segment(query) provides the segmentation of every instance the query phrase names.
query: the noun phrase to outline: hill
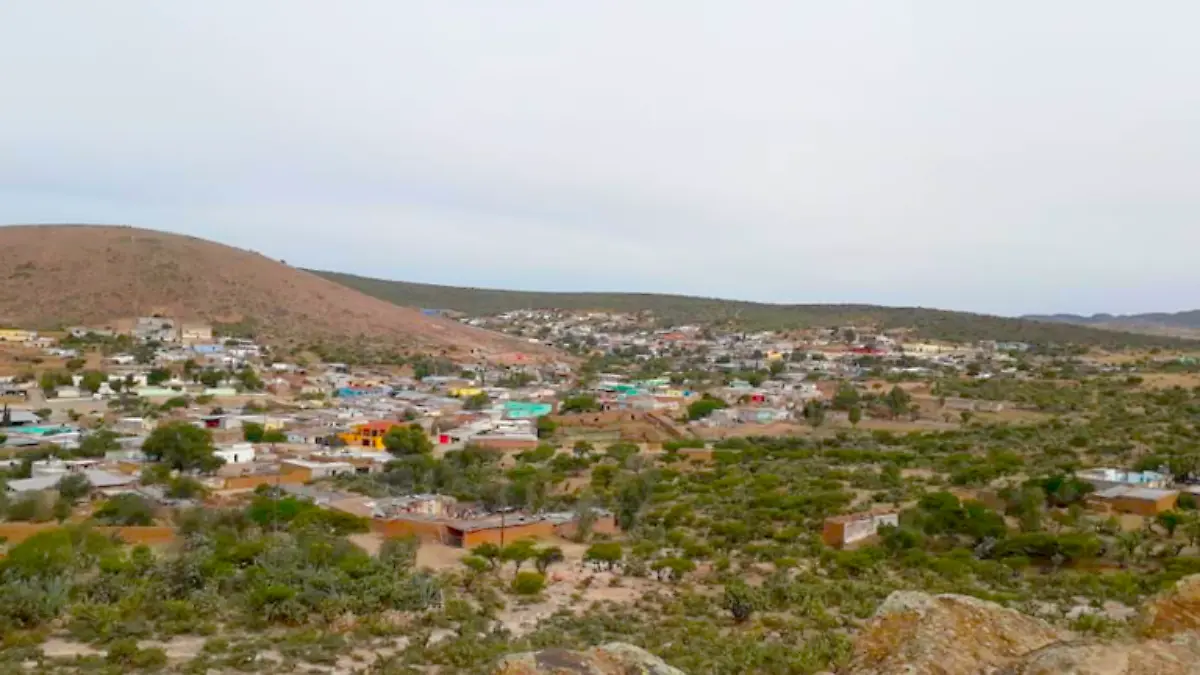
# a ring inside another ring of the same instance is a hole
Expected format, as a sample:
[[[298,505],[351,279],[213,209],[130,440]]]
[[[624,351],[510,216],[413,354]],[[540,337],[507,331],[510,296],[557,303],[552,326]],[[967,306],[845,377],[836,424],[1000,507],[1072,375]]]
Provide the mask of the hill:
[[[817,326],[874,325],[881,329],[910,328],[925,338],[959,341],[995,340],[1040,343],[1069,343],[1104,347],[1143,346],[1179,347],[1192,343],[1168,337],[1122,333],[1059,322],[1010,318],[923,308],[897,308],[866,305],[776,304],[659,294],[617,293],[566,293],[513,291],[456,287],[383,280],[325,271],[313,273],[386,301],[404,306],[449,309],[474,315],[491,314],[518,309],[604,310],[626,312],[649,311],[670,321],[737,325],[752,329],[791,329]]]
[[[1200,338],[1200,309],[1173,313],[1152,313],[1117,315],[1103,313],[1087,316],[1070,314],[1032,315],[1025,317],[1032,320],[1064,323],[1089,326],[1103,329],[1182,337],[1195,339]]]
[[[48,225],[0,227],[0,269],[6,277],[8,292],[0,296],[0,324],[47,329],[74,324],[101,325],[138,316],[155,315],[252,327],[258,336],[272,342],[297,345],[347,343],[359,340],[400,350],[468,353],[473,350],[490,355],[532,350],[545,355],[552,353],[518,340],[451,321],[422,315],[419,311],[388,303],[255,253],[192,237],[130,227]]]

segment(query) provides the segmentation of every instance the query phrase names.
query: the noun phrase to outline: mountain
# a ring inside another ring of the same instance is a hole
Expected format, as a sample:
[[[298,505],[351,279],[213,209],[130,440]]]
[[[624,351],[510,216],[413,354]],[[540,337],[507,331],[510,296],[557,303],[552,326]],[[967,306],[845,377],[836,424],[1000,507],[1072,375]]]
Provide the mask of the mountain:
[[[1087,316],[1070,314],[1034,315],[1023,317],[1031,320],[1055,322],[1090,326],[1111,330],[1135,332],[1193,338],[1200,338],[1200,309],[1173,313],[1151,313],[1124,315],[1098,314]]]
[[[867,305],[787,305],[659,294],[623,293],[568,293],[513,291],[457,287],[383,280],[315,269],[312,273],[397,305],[454,310],[474,315],[498,313],[518,309],[602,310],[628,312],[649,311],[669,321],[683,323],[710,322],[741,326],[750,329],[787,329],[824,326],[874,325],[881,329],[910,328],[926,338],[959,341],[995,340],[1040,343],[1070,343],[1103,347],[1138,346],[1186,347],[1192,343],[1167,337],[1115,332],[1054,321],[1039,321],[921,308],[895,308]]]
[[[0,226],[0,275],[6,276],[6,293],[0,295],[0,324],[46,329],[78,324],[97,326],[141,316],[156,315],[252,327],[256,335],[271,342],[300,345],[360,343],[406,351],[439,351],[493,355],[518,352],[549,356],[551,351],[519,340],[388,303],[259,254],[192,237],[128,227],[64,225]]]

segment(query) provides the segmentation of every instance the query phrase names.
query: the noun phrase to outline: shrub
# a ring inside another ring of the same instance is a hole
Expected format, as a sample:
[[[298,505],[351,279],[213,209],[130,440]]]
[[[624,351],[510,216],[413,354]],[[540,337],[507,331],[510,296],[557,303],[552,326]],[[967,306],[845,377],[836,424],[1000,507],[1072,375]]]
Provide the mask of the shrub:
[[[153,524],[154,518],[154,508],[145,498],[135,494],[120,494],[109,499],[98,508],[94,515],[95,519],[109,525],[120,526],[147,526]]]
[[[511,587],[513,592],[519,595],[528,596],[536,595],[544,589],[545,585],[545,576],[541,573],[529,571],[524,571],[517,574],[514,578]]]

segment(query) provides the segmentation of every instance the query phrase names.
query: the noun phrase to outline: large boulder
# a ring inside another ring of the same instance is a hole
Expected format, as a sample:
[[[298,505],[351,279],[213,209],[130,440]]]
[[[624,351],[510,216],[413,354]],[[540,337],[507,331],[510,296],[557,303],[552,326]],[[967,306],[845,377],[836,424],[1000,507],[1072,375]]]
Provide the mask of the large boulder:
[[[501,660],[493,671],[493,675],[687,675],[645,650],[625,643],[610,643],[583,651],[574,651],[559,649],[547,649],[535,652],[510,655]]]
[[[1043,621],[993,603],[966,596],[948,594],[935,596],[919,592],[898,591],[891,594],[879,608],[856,641],[851,664],[846,672],[863,675],[974,675],[993,672],[1017,662],[1019,658],[1036,650],[1072,638],[1070,634]]]

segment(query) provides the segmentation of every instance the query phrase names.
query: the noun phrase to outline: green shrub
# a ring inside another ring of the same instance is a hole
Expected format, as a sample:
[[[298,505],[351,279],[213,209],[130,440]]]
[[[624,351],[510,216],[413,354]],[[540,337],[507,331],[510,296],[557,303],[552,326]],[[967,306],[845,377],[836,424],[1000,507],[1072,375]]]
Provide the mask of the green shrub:
[[[545,576],[541,573],[530,571],[518,572],[514,578],[511,585],[512,591],[518,595],[529,596],[537,595],[544,589],[546,581]]]

